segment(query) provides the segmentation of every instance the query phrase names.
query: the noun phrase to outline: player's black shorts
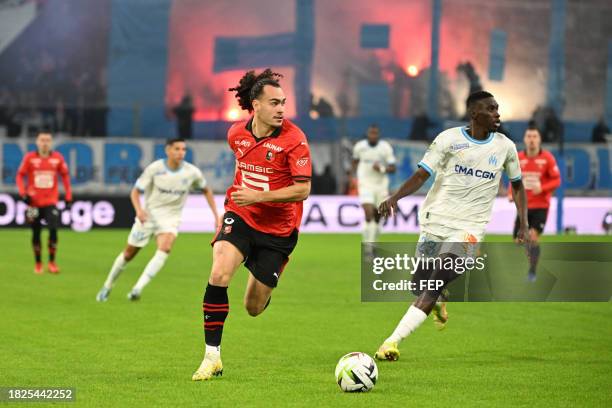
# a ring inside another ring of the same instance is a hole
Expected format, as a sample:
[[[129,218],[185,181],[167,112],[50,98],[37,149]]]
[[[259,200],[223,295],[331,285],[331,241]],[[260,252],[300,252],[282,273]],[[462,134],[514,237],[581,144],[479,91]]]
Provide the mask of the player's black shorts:
[[[223,224],[211,244],[221,240],[230,242],[238,248],[245,258],[245,265],[257,280],[269,287],[275,288],[291,253],[297,244],[298,236],[298,231],[294,230],[291,235],[284,237],[276,236],[258,231],[250,226],[234,212],[229,211],[223,215]]]
[[[542,209],[528,209],[528,222],[530,229],[535,229],[540,235],[543,231],[546,223],[548,211],[547,207]],[[513,237],[516,238],[518,234],[520,223],[518,216],[517,216],[515,221],[513,233]]]
[[[60,217],[60,211],[54,206],[47,206],[45,207],[37,207],[38,215],[32,220],[31,225],[34,227],[41,226],[41,221],[44,219],[48,228],[57,229],[59,225]]]

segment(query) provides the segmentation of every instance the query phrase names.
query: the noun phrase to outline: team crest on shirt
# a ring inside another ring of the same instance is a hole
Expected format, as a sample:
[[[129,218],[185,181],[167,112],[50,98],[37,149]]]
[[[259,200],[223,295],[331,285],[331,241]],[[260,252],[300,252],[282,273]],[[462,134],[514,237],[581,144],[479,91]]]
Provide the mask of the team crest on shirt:
[[[274,157],[274,153],[273,155],[272,151],[267,151],[266,156],[266,160],[268,161],[272,161]]]
[[[498,162],[497,158],[493,155],[491,155],[488,160],[489,164],[495,166],[496,166]]]

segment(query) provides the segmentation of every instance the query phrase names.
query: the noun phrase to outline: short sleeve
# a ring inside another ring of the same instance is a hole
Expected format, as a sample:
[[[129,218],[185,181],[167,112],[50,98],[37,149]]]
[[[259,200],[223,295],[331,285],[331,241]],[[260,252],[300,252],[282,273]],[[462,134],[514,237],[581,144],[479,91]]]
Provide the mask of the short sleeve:
[[[152,184],[153,180],[154,170],[154,166],[156,161],[145,168],[143,172],[137,180],[134,187],[141,192],[143,192]]]
[[[385,159],[385,163],[388,165],[394,165],[396,162],[396,158],[395,158],[392,146],[388,143],[386,145]]]
[[[445,150],[440,136],[437,136],[432,143],[431,143],[422,159],[418,164],[418,167],[421,167],[431,175],[435,172],[435,170],[445,158]]]
[[[520,181],[522,177],[521,175],[520,162],[518,157],[518,153],[515,145],[513,142],[509,142],[509,147],[507,153],[506,159],[504,163],[504,170],[511,182]]]
[[[296,180],[308,181],[312,175],[312,167],[310,150],[306,141],[303,141],[288,152],[288,163],[292,177]]]
[[[200,169],[196,167],[194,167],[194,180],[192,184],[192,188],[196,190],[202,190],[206,188],[207,186],[207,182]]]

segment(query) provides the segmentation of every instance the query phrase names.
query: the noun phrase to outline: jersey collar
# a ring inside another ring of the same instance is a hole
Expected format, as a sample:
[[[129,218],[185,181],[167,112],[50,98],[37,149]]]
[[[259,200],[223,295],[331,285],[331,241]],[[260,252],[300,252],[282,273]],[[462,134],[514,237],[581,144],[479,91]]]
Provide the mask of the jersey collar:
[[[274,130],[270,136],[259,138],[253,134],[252,127],[252,123],[255,117],[251,117],[247,123],[245,127],[249,132],[254,139],[258,142],[269,137],[270,137],[274,138],[279,136],[282,130],[282,125],[278,127]]]
[[[493,139],[495,132],[490,132],[488,137],[484,140],[478,140],[471,137],[467,131],[467,126],[463,126],[465,127],[461,127],[461,131],[464,136],[465,137],[471,142],[475,143],[476,144],[485,144],[489,143]]]
[[[166,170],[172,173],[176,173],[182,170],[184,166],[184,161],[180,163],[182,164],[178,167],[178,168],[174,170],[169,167],[167,163],[167,159],[163,159],[163,163]]]

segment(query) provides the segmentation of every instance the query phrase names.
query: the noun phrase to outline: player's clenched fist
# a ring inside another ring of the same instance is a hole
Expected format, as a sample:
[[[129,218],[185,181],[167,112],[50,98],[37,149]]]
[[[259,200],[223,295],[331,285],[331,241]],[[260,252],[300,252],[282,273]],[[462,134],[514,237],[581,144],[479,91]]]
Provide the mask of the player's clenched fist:
[[[378,210],[381,216],[386,217],[386,218],[393,215],[398,208],[397,203],[397,199],[395,199],[392,195],[380,204]]]
[[[143,210],[137,210],[136,212],[136,216],[139,221],[144,224],[147,220],[148,218],[148,214]]]
[[[239,206],[245,206],[253,204],[261,201],[259,196],[260,196],[259,192],[254,190],[249,189],[243,186],[238,185],[234,185],[235,191],[231,193],[232,200]]]

